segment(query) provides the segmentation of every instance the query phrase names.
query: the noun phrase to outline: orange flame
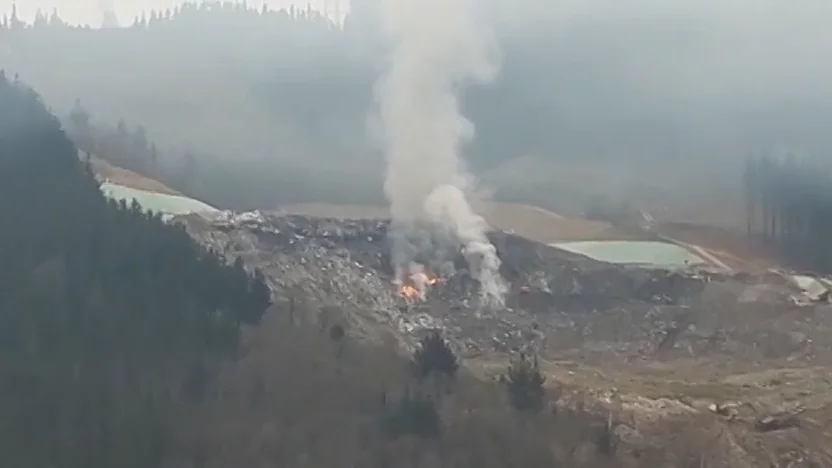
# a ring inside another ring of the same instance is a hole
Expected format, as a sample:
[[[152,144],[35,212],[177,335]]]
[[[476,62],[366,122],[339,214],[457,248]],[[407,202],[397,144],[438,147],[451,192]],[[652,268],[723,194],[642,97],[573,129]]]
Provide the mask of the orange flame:
[[[428,286],[432,286],[439,283],[439,278],[432,276],[423,272],[416,272],[411,274],[409,278],[400,286],[400,295],[410,302],[414,302],[419,300],[423,300]]]
[[[417,284],[434,285],[438,283],[439,279],[431,276],[423,272],[418,272],[411,275],[411,279]]]
[[[400,287],[400,292],[403,297],[408,300],[414,301],[421,298],[422,294],[418,289],[413,286],[405,284]]]

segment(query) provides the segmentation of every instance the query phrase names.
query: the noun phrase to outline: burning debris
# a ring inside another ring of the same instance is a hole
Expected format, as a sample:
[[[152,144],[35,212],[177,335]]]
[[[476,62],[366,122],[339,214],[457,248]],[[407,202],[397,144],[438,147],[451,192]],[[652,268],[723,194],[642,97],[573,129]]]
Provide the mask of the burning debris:
[[[413,269],[403,282],[401,279],[396,278],[393,283],[399,285],[401,295],[409,302],[424,301],[429,287],[436,285],[440,282],[440,278],[427,273],[421,265],[414,265]]]
[[[390,249],[390,222],[381,220],[341,220],[258,212],[242,213],[223,212],[211,216],[190,215],[174,217],[202,244],[263,273],[276,298],[305,305],[291,308],[291,322],[313,320],[324,330],[333,313],[352,339],[385,340],[392,335],[403,347],[412,348],[423,335],[439,328],[458,356],[490,365],[518,352],[539,356],[557,377],[599,386],[585,391],[601,404],[625,410],[637,423],[639,437],[647,434],[659,415],[694,414],[702,403],[712,403],[710,398],[653,399],[605,388],[604,379],[622,375],[631,391],[654,390],[662,383],[661,368],[674,368],[667,389],[685,388],[684,374],[692,363],[701,363],[710,377],[722,364],[749,363],[759,369],[759,363],[787,363],[789,373],[771,374],[767,365],[761,373],[742,374],[691,388],[721,392],[724,386],[758,393],[778,379],[791,383],[803,379],[805,388],[814,389],[814,377],[802,375],[810,369],[820,383],[827,370],[814,364],[832,359],[832,310],[788,308],[795,289],[776,274],[765,277],[653,269],[607,264],[501,232],[490,232],[487,237],[502,259],[499,272],[506,282],[505,306],[500,308],[481,307],[480,283],[461,251],[448,252],[447,262],[412,269],[403,277],[397,277]],[[777,436],[794,426],[805,426],[810,419],[772,411],[757,414],[757,408],[743,404],[738,411],[714,398],[713,413],[744,423],[762,437]],[[630,369],[648,372],[629,374]]]
[[[470,81],[487,81],[496,74],[497,66],[490,45],[497,43],[477,25],[468,0],[385,0],[381,2],[382,22],[393,46],[389,67],[378,84],[378,116],[383,128],[387,169],[384,186],[393,219],[391,248],[397,283],[412,282],[413,272],[427,266],[417,258],[426,256],[434,262],[443,245],[438,250],[427,242],[438,231],[444,233],[450,246],[460,244],[469,272],[479,283],[480,301],[494,307],[505,306],[506,285],[500,274],[501,262],[495,247],[487,237],[488,226],[482,217],[474,211],[466,196],[470,191],[470,175],[463,171],[461,146],[473,137],[473,124],[461,114],[457,93],[460,84]],[[403,284],[407,298],[424,296],[424,284]]]
[[[662,316],[696,303],[708,283],[694,274],[609,265],[500,232],[489,233],[488,238],[503,259],[499,272],[507,283],[505,307],[483,307],[480,280],[473,275],[462,251],[434,268],[415,268],[398,281],[387,238],[391,223],[381,220],[339,220],[256,212],[238,214],[223,212],[207,217],[192,215],[176,217],[198,241],[234,260],[241,257],[247,266],[260,269],[277,297],[301,297],[319,306],[336,305],[355,323],[351,330],[364,330],[369,337],[377,335],[378,327],[396,330],[405,341],[424,328],[442,328],[458,347],[472,354],[497,350],[510,351],[534,344],[542,351],[574,347],[606,349],[610,346],[609,330],[615,330],[616,346],[638,351],[659,345],[666,327]],[[674,341],[678,347],[685,343],[685,333]]]
[[[448,252],[446,262],[410,270],[405,278],[397,278],[389,244],[389,220],[341,220],[257,212],[239,213],[222,212],[215,215],[190,215],[173,218],[184,224],[189,233],[206,247],[224,253],[230,262],[242,257],[245,266],[260,269],[277,298],[300,298],[308,303],[307,311],[335,305],[349,322],[351,333],[373,340],[392,331],[408,346],[425,330],[440,329],[464,356],[532,350],[541,355],[610,363],[610,358],[641,359],[646,356],[661,360],[716,354],[736,359],[782,358],[812,360],[832,347],[819,348],[832,326],[832,313],[818,314],[814,321],[798,320],[782,313],[792,307],[789,298],[795,290],[787,284],[773,284],[770,278],[745,275],[702,275],[697,271],[652,269],[607,264],[501,232],[487,234],[503,261],[498,272],[506,281],[505,305],[496,309],[482,302],[481,282],[471,271],[462,251]],[[749,298],[749,289],[766,289],[760,299]],[[831,323],[817,324],[821,318]]]

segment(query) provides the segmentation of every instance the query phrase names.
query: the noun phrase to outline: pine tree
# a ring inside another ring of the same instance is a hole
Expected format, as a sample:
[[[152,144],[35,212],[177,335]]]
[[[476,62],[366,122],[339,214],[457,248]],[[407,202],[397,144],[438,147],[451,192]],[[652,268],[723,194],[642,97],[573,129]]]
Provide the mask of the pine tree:
[[[537,413],[544,407],[545,390],[544,386],[545,378],[540,371],[537,358],[529,359],[524,353],[517,359],[513,360],[502,379],[507,389],[511,405],[521,413]]]

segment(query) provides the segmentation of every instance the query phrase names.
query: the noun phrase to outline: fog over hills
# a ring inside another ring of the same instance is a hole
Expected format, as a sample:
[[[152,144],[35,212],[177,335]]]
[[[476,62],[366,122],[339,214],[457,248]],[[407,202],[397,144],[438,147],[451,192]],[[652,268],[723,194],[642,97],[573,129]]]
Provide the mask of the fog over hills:
[[[476,126],[477,138],[466,150],[472,169],[479,174],[520,156],[583,165],[593,160],[641,174],[664,164],[674,177],[723,174],[750,151],[792,152],[824,158],[831,152],[832,139],[824,124],[832,115],[831,66],[825,58],[832,36],[826,25],[832,16],[832,5],[816,0],[787,5],[772,1],[697,2],[688,4],[641,0],[621,5],[597,1],[544,2],[531,0],[507,3],[491,0],[476,3],[480,16],[494,27],[499,42],[501,70],[493,83],[467,88],[464,109]],[[249,2],[249,9],[183,7],[169,18],[161,3],[114,2],[122,24],[130,24],[142,8],[161,8],[158,18],[146,12],[147,24],[117,30],[81,31],[42,27],[11,33],[0,66],[18,72],[37,87],[57,113],[67,113],[78,97],[96,122],[114,126],[119,119],[142,126],[170,159],[190,151],[203,165],[216,163],[262,177],[265,172],[289,174],[287,184],[303,176],[309,184],[331,187],[337,194],[300,197],[370,199],[380,197],[381,157],[377,123],[372,120],[373,88],[384,64],[386,47],[371,2],[356,3],[342,29],[316,12],[299,9],[262,15],[259,2]],[[286,198],[272,194],[248,197],[256,200]]]

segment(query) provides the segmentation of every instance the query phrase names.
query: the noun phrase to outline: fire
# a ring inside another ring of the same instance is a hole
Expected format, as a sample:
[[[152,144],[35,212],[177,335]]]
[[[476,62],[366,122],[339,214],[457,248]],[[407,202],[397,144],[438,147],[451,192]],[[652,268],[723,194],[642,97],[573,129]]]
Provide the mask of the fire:
[[[439,278],[430,275],[422,271],[418,271],[411,274],[400,286],[400,293],[404,298],[410,302],[413,301],[424,300],[426,291],[428,287],[439,283]]]
[[[411,279],[417,284],[434,285],[438,283],[438,278],[429,276],[429,275],[423,272],[418,272],[411,275]]]
[[[422,293],[418,289],[413,286],[407,284],[401,285],[400,291],[401,295],[406,299],[413,301],[422,298]]]

